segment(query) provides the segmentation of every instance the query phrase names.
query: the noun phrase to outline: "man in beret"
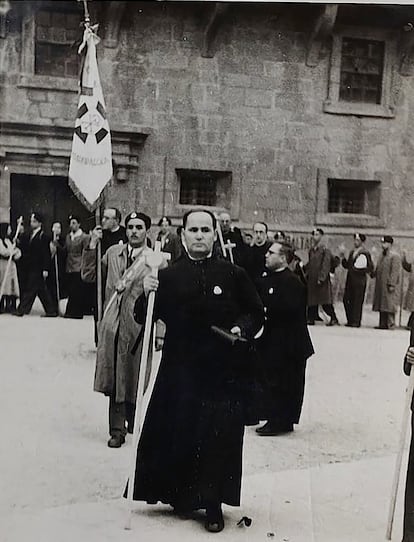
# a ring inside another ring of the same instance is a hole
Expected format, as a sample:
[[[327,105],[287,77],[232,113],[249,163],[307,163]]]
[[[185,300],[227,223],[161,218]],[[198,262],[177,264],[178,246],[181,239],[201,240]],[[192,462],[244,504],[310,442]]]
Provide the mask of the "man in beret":
[[[397,309],[397,288],[399,283],[401,268],[401,257],[391,249],[394,241],[391,236],[387,235],[381,238],[382,251],[374,273],[375,277],[375,284],[373,308],[374,312],[379,312],[379,324],[375,329],[395,329],[395,313]]]
[[[360,327],[361,323],[363,306],[365,295],[367,280],[367,275],[371,275],[374,271],[374,267],[371,256],[369,252],[364,245],[366,238],[365,234],[354,233],[354,248],[346,259],[343,249],[341,252],[341,257],[342,265],[347,271],[347,275],[343,300],[347,321],[347,327]]]
[[[135,301],[143,292],[142,282],[149,269],[146,265],[146,256],[152,251],[147,245],[147,233],[151,225],[151,218],[141,212],[131,212],[125,220],[127,244],[117,244],[108,248],[102,259],[104,295],[104,316],[99,327],[94,390],[103,393],[109,397],[109,447],[118,448],[124,443],[127,432],[132,433],[136,398],[140,356],[134,349],[135,342],[140,333],[142,326],[134,321],[133,312]]]
[[[142,326],[136,323],[133,317],[134,302],[142,293],[142,279],[149,270],[145,263],[145,257],[152,251],[147,245],[147,233],[151,226],[151,218],[143,213],[132,212],[125,219],[127,243],[113,245],[107,249],[102,259],[102,277],[104,296],[104,314],[99,327],[94,390],[109,396],[109,430],[110,438],[107,445],[111,448],[119,448],[124,443],[127,432],[132,433],[139,368],[139,353],[133,351]],[[84,251],[84,264],[90,268],[96,265],[95,252],[94,247]]]
[[[44,233],[42,228],[43,218],[40,213],[34,212],[30,218],[30,225],[31,233],[21,244],[22,250],[24,254],[26,270],[26,286],[22,293],[19,306],[14,314],[17,316],[22,316],[30,313],[36,297],[39,297],[45,312],[44,316],[49,317],[56,317],[57,313],[53,303],[52,298],[46,283],[51,267],[51,255],[49,245],[50,240]]]

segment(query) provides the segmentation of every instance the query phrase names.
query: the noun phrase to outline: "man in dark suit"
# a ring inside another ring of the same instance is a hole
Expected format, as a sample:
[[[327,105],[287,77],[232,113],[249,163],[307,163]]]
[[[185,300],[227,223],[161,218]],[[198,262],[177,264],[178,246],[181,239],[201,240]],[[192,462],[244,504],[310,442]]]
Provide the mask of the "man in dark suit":
[[[57,315],[51,296],[46,284],[46,280],[49,274],[51,265],[51,257],[49,245],[49,240],[42,229],[43,217],[38,213],[32,213],[30,220],[30,226],[31,234],[22,240],[21,247],[25,254],[26,272],[26,287],[22,295],[19,306],[14,315],[21,316],[29,313],[37,296],[39,298],[45,311],[45,317],[56,317]]]

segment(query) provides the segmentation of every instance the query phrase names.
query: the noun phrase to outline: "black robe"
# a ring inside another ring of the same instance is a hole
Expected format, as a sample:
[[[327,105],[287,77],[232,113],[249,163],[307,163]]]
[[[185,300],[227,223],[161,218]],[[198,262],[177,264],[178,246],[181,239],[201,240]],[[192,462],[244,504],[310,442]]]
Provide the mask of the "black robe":
[[[264,394],[262,404],[261,419],[270,420],[282,426],[299,422],[304,393],[306,360],[315,352],[308,331],[306,317],[306,288],[296,275],[287,268],[279,272],[267,272],[266,276],[262,278],[259,284],[259,293],[265,306],[266,316],[264,331],[258,342],[258,348],[262,366],[262,374]]]
[[[256,285],[260,279],[265,271],[265,256],[272,243],[271,241],[266,241],[263,245],[259,246],[255,245],[249,246],[246,255],[246,269],[251,279],[252,279]]]
[[[411,403],[411,437],[408,461],[406,480],[404,506],[403,535],[402,542],[414,542],[414,413],[414,396]],[[408,377],[412,369],[412,365],[404,360],[403,368],[405,373]],[[414,325],[411,326],[410,341],[410,346],[414,346]]]
[[[252,338],[263,324],[263,306],[255,289],[244,270],[224,260],[213,258],[196,262],[184,256],[172,266],[160,272],[160,284],[156,300],[156,316],[166,323],[166,334],[161,365],[148,410],[138,450],[134,499],[155,503],[159,501],[188,509],[205,508],[210,501],[236,506],[240,504],[243,435],[246,419],[245,390],[248,359],[212,331],[210,326],[215,325],[229,330],[237,324],[246,338]],[[136,302],[136,319],[143,321],[142,297]]]
[[[229,242],[236,245],[232,250],[233,258],[235,264],[240,266],[246,269],[247,263],[247,259],[248,251],[249,247],[244,243],[242,235],[240,229],[235,227],[228,232],[222,232],[223,240],[225,245]],[[214,254],[219,257],[223,257],[222,252],[221,244],[219,240],[217,240],[214,245]],[[226,259],[230,260],[229,255]]]

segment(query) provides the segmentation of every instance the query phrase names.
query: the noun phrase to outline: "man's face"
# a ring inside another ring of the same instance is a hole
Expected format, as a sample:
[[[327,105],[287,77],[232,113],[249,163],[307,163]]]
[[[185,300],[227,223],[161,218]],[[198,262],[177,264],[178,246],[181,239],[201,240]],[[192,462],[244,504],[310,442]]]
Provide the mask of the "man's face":
[[[52,233],[53,233],[60,236],[62,232],[61,228],[61,224],[58,222],[54,222],[52,226]]]
[[[318,245],[322,238],[322,234],[318,231],[314,231],[312,234],[312,241],[314,246]]]
[[[109,208],[104,210],[102,221],[102,227],[104,230],[108,230],[110,231],[114,229],[118,226],[118,222],[116,218],[116,213],[114,209]]]
[[[74,233],[78,231],[80,226],[79,222],[75,219],[71,219],[69,225],[69,227],[70,231]]]
[[[382,247],[383,251],[388,251],[390,249],[391,245],[390,243],[386,242],[381,242]]]
[[[265,267],[271,271],[279,269],[286,266],[287,264],[286,260],[286,256],[280,253],[282,246],[278,243],[273,243],[266,253],[265,258]]]
[[[166,234],[169,230],[169,224],[168,220],[164,219],[163,219],[161,223],[160,228],[161,233]]]
[[[362,242],[360,238],[355,238],[354,241],[354,247],[357,248],[361,247],[362,246]]]
[[[201,259],[209,255],[212,251],[214,242],[216,239],[216,233],[213,224],[212,217],[207,213],[201,211],[192,213],[188,217],[186,225],[182,232],[183,241],[187,249],[190,256],[196,259]]]
[[[146,230],[144,221],[138,218],[130,220],[127,225],[126,229],[126,233],[129,245],[133,248],[139,248],[143,246],[146,240],[147,230]]]
[[[33,230],[37,229],[37,228],[41,227],[41,223],[32,216],[31,215],[30,222],[30,228]]]
[[[262,224],[258,223],[254,225],[253,232],[253,236],[254,234],[253,240],[255,245],[260,246],[264,244],[266,240],[267,236],[266,227]]]
[[[219,217],[219,219],[221,227],[223,233],[227,233],[230,231],[231,227],[231,218],[229,214],[227,213],[221,213]]]

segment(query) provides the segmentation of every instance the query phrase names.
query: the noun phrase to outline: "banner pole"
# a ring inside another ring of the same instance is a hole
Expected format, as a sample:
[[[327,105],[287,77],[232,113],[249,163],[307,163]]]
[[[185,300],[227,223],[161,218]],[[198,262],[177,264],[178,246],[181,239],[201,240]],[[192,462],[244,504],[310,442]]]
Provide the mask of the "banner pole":
[[[0,293],[0,303],[4,294],[6,283],[11,267],[11,266],[13,259],[13,251],[12,251],[8,259],[5,272],[2,283],[1,282]],[[19,233],[20,228],[22,223],[23,223],[23,217],[21,216],[18,220],[17,224],[17,228],[14,236],[12,242],[13,250],[16,246],[17,240]]]
[[[102,251],[101,242],[99,239],[97,247],[97,324],[98,326],[102,318],[102,268],[101,264],[102,256]],[[101,226],[100,210],[100,206],[98,205],[95,211],[95,218],[96,226]]]

